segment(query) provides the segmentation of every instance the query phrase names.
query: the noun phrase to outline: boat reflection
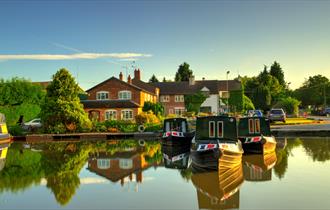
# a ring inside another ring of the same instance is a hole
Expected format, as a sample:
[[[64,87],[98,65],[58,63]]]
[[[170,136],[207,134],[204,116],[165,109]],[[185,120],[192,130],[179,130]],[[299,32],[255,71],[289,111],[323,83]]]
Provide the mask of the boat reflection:
[[[5,166],[6,160],[8,149],[10,145],[9,143],[1,143],[0,146],[0,171],[2,171],[3,170]]]
[[[248,181],[267,181],[271,180],[272,176],[272,171],[271,169],[275,166],[277,159],[276,152],[271,152],[273,153],[268,153],[263,155],[261,154],[256,154],[243,156],[243,167],[244,179]]]
[[[179,146],[170,146],[162,144],[163,161],[166,168],[181,169],[185,169],[187,168],[189,164],[190,144]]]
[[[191,180],[197,191],[198,203],[200,209],[222,209],[239,208],[239,189],[242,184],[244,180],[243,175],[242,165],[241,164],[228,169],[223,169],[216,171],[211,171],[199,170],[199,168],[193,168],[193,174]]]

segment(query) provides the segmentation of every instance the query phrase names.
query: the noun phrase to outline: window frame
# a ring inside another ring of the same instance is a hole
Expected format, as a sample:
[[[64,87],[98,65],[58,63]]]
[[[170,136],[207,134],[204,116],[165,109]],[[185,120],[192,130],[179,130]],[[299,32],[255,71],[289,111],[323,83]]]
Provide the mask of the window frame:
[[[224,136],[224,122],[222,121],[218,121],[217,124],[217,137],[219,138],[223,138]],[[221,136],[218,134],[220,133],[219,130],[220,126],[219,126],[221,123]]]
[[[209,121],[209,126],[208,130],[209,132],[209,136],[210,138],[214,138],[215,136],[215,125],[216,125],[215,121]],[[213,124],[213,132],[212,130],[213,134],[214,135],[211,135],[211,124]]]
[[[117,112],[119,112],[115,109],[109,109],[105,111],[104,118],[106,120],[113,120],[117,120]],[[113,119],[110,117],[111,118],[107,119],[107,113],[109,112],[112,113],[110,112],[115,112],[115,116],[114,119]]]
[[[134,118],[134,113],[132,109],[125,109],[121,110],[121,120],[126,120],[124,121],[129,120],[133,120]],[[125,112],[131,112],[131,118],[125,118],[123,117],[127,115],[122,114]]]
[[[132,98],[132,92],[129,90],[121,90],[123,91],[119,91],[118,94],[118,99],[121,100],[131,100]],[[121,97],[126,94],[127,94],[126,97]]]
[[[96,100],[108,100],[109,98],[109,91],[100,91],[96,92]],[[106,98],[102,98],[98,96],[101,94],[107,94],[107,97]]]

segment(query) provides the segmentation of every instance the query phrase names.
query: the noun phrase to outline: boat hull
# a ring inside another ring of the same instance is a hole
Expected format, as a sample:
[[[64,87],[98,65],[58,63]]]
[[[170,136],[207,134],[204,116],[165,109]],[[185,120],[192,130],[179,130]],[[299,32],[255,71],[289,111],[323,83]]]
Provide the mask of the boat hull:
[[[241,138],[238,138],[241,140],[243,149],[245,154],[246,153],[249,154],[249,153],[254,154],[265,154],[270,153],[275,151],[276,147],[276,142],[275,137],[272,136],[268,137],[262,136],[260,140],[256,142],[248,142],[246,138],[245,137]]]
[[[190,146],[193,136],[193,134],[187,133],[185,133],[184,136],[175,136],[171,135],[164,137],[162,137],[161,141],[162,145],[169,146],[179,146],[181,147],[189,145]]]
[[[11,138],[10,134],[0,134],[0,144],[10,143],[11,142]]]

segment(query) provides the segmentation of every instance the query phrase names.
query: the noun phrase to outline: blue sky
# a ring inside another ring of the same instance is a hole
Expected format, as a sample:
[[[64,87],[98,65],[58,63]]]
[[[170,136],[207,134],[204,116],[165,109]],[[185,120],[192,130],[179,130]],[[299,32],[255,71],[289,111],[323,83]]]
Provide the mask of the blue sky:
[[[82,87],[86,89],[112,76],[117,76],[121,70],[133,74],[132,60],[136,60],[136,64],[142,71],[142,77],[146,81],[154,74],[160,78],[173,79],[178,66],[185,61],[189,63],[197,79],[225,79],[227,69],[231,72],[229,77],[234,79],[238,74],[251,76],[256,75],[263,69],[263,65],[269,65],[276,60],[282,65],[286,79],[290,83],[292,88],[296,88],[308,77],[319,73],[330,78],[330,1],[183,1],[105,1],[59,1],[0,1],[0,77],[7,78],[15,76],[28,78],[34,81],[47,81],[60,68],[64,67],[70,70]]]

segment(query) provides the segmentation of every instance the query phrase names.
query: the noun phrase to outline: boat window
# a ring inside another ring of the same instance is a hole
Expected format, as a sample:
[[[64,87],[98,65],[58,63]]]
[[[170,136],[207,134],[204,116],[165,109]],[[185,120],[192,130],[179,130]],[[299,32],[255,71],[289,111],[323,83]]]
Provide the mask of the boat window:
[[[170,122],[166,122],[165,127],[165,131],[170,131]]]
[[[249,127],[249,132],[250,134],[254,133],[254,123],[253,119],[249,119],[248,121]]]
[[[259,119],[255,119],[255,133],[260,133],[260,120]]]
[[[223,130],[223,121],[219,121],[217,122],[218,126],[218,134],[217,134],[219,138],[223,138],[224,135]]]
[[[215,122],[214,121],[210,121],[209,124],[209,137],[215,137]]]
[[[181,132],[187,132],[186,129],[186,122],[184,121],[182,121],[182,125]]]

